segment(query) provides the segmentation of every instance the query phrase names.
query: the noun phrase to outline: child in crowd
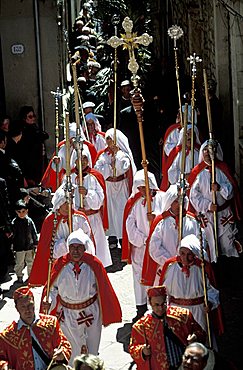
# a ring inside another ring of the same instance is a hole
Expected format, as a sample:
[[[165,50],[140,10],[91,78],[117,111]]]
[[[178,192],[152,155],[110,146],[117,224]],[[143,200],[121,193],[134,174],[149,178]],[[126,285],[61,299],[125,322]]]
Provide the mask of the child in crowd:
[[[29,277],[33,262],[35,253],[35,250],[37,246],[38,238],[35,225],[32,219],[28,215],[28,204],[22,200],[16,202],[15,210],[17,217],[13,219],[12,223],[13,227],[13,249],[16,253],[16,257],[15,272],[17,276],[19,284],[23,282],[23,270],[26,264],[27,266],[27,273]]]

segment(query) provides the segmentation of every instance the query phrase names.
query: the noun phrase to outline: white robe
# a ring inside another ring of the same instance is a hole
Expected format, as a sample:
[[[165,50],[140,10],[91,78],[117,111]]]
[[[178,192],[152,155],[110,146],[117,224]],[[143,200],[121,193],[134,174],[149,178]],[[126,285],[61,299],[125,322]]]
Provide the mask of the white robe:
[[[69,230],[68,222],[63,222],[63,218],[59,224],[57,230],[55,238],[53,258],[56,259],[67,254],[69,251],[66,242],[68,237],[70,233]],[[73,215],[73,231],[74,231],[80,228],[90,237],[91,237],[91,229],[87,220],[83,215]]]
[[[91,139],[91,143],[94,145],[97,152],[97,153],[106,147],[107,145],[105,138],[105,137],[98,133],[97,132],[95,139],[95,141],[93,137]]]
[[[180,151],[175,157],[169,169],[168,170],[168,179],[170,183],[171,184],[175,184],[179,181],[180,177],[181,169],[181,165],[182,151]],[[185,174],[190,174],[192,167],[191,149],[185,159]],[[194,166],[198,164],[198,161],[199,153],[197,149],[194,149]]]
[[[214,226],[213,219],[213,213],[208,211],[212,203],[211,180],[211,175],[208,169],[205,169],[199,173],[191,188],[190,195],[190,201],[197,212],[203,213],[206,217],[209,223],[209,224],[205,229],[208,241],[213,240],[214,236],[212,235]],[[218,225],[218,237],[220,248],[220,254],[230,257],[237,257],[239,256],[234,244],[235,236],[238,231],[234,222],[233,224],[227,223],[224,227],[221,223],[223,217],[229,217],[232,213],[230,206],[221,211],[217,211]],[[228,200],[233,199],[233,188],[227,177],[220,169],[216,168],[216,181],[220,186],[220,190],[216,192],[217,198],[217,205],[220,206]],[[216,261],[216,255],[214,254],[211,258],[211,260]],[[214,248],[210,248],[210,250]]]
[[[176,224],[175,218],[171,216],[161,220],[156,226],[150,240],[149,247],[149,253],[153,260],[159,265],[154,283],[154,285],[158,285],[159,281],[160,274],[166,260],[176,255],[178,246],[178,228]],[[195,218],[188,216],[183,217],[183,237],[188,235],[193,234],[199,237],[200,233],[199,225]],[[202,230],[203,236],[203,244],[204,250],[206,247],[206,241],[205,234]]]
[[[140,198],[134,205],[130,213],[127,218],[126,223],[126,228],[129,242],[132,244],[131,257],[132,262],[133,278],[135,297],[136,305],[142,305],[146,304],[147,300],[147,287],[140,284],[141,279],[143,262],[146,245],[146,241],[149,234],[149,223],[147,217],[147,204],[143,205],[144,198]],[[152,204],[152,213],[156,215],[160,214],[162,209],[163,195],[159,190],[153,198]]]
[[[128,179],[127,177],[121,181],[115,182],[106,181],[107,198],[108,210],[109,228],[107,231],[107,236],[115,236],[119,239],[123,238],[122,237],[122,228],[123,214],[126,203],[129,196]],[[113,177],[113,170],[111,164],[112,155],[106,152],[105,152],[100,155],[95,165],[95,169],[99,171],[104,176],[105,180],[109,177]],[[117,177],[124,174],[129,170],[130,166],[130,160],[127,154],[119,150],[115,156],[116,160],[116,175]]]
[[[60,325],[64,334],[70,342],[72,347],[72,355],[68,364],[72,365],[75,357],[81,354],[81,346],[86,345],[89,353],[97,355],[99,347],[102,325],[99,304],[99,299],[97,298],[95,302],[86,308],[76,310],[63,307],[59,304],[58,307],[57,312],[63,311],[63,315],[61,316]],[[56,306],[56,301],[57,293],[66,303],[82,303],[93,297],[97,292],[97,287],[95,275],[93,271],[88,264],[83,263],[80,267],[81,271],[76,279],[73,269],[74,265],[70,262],[63,268],[54,283],[50,291],[51,305],[50,311]],[[88,326],[84,323],[80,324],[76,321],[80,318],[80,313],[84,315],[84,316],[93,315],[92,325]]]
[[[176,147],[176,146],[178,142],[180,132],[180,128],[176,128],[169,134],[164,144],[164,148],[163,149],[166,155],[169,156],[170,153],[173,148]]]
[[[167,270],[163,284],[166,286],[169,301],[170,303],[170,295],[176,298],[191,299],[201,297],[204,295],[203,287],[202,274],[201,270],[198,266],[194,265],[190,267],[190,275],[188,278],[177,262],[170,265]],[[203,304],[188,306],[182,306],[188,308],[191,312],[194,318],[201,326],[207,332],[206,320],[204,308],[204,302]],[[212,305],[212,309],[215,309],[219,304],[219,291],[210,285],[210,284],[207,278],[207,286],[208,300]],[[171,303],[171,305],[180,306],[175,303]]]
[[[96,255],[101,261],[105,267],[106,267],[112,264],[112,261],[108,244],[105,234],[101,217],[100,212],[92,215],[87,216],[89,220],[92,231],[94,236],[96,247]],[[88,174],[83,177],[83,186],[88,190],[87,194],[83,198],[83,203],[85,210],[99,210],[104,202],[104,193],[102,188],[97,179],[92,174]],[[75,208],[79,210],[80,204],[80,195],[77,186],[74,192],[74,200]],[[71,178],[71,182],[77,185],[77,175],[72,173]]]

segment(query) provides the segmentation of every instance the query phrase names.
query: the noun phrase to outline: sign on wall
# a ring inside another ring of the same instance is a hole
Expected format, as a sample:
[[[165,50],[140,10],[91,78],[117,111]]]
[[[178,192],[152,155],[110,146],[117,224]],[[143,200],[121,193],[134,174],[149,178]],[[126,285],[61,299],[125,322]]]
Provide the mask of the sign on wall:
[[[24,45],[22,44],[13,44],[11,47],[11,53],[15,55],[20,55],[24,53]]]

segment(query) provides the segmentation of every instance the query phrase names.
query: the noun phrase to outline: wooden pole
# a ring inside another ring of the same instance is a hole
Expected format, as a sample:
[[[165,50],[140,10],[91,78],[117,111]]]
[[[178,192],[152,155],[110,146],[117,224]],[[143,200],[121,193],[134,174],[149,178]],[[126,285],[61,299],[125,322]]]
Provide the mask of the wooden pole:
[[[185,105],[183,130],[182,154],[181,159],[180,177],[179,194],[179,213],[178,234],[178,245],[181,240],[183,236],[183,222],[184,202],[184,198],[186,189],[185,178],[185,171],[186,151],[187,131],[188,110],[188,104],[186,103]]]
[[[146,156],[143,128],[143,108],[144,100],[140,91],[141,90],[136,87],[135,88],[131,93],[132,93],[132,103],[136,114],[139,127],[140,140],[142,156],[142,165],[144,170],[145,182],[146,201],[147,203],[147,212],[148,216],[152,214],[152,209],[150,193],[148,177],[148,168],[147,170],[148,162]]]
[[[213,185],[216,181],[215,156],[216,144],[214,140],[211,114],[211,110],[208,92],[207,76],[205,68],[204,70],[203,68],[203,73],[205,90],[205,94],[207,110],[207,114],[209,133],[209,137],[208,148],[211,160],[212,171],[211,172],[211,182]],[[214,229],[214,233],[215,247],[216,257],[218,257],[218,228],[217,211],[213,211]],[[217,201],[216,192],[215,190],[212,190],[212,203],[213,205],[217,205]]]
[[[203,247],[202,234],[202,228],[201,230],[202,224],[202,219],[203,215],[200,213],[199,213],[198,217],[200,228],[199,226],[200,234],[199,232],[200,247],[201,263],[202,279],[203,283],[204,299],[204,304],[207,309],[208,306],[208,301],[207,286],[205,268],[205,264]],[[212,348],[211,331],[209,316],[209,314],[210,313],[206,312],[206,318],[207,330],[208,338],[209,348]]]
[[[51,273],[53,261],[54,246],[57,229],[57,223],[58,225],[57,218],[57,213],[55,212],[54,216],[53,225],[53,229],[51,241],[50,248],[50,255],[48,261],[48,275],[47,280],[46,299],[46,303],[49,303],[50,287],[50,283]],[[48,309],[47,309],[45,313],[48,314]]]
[[[69,114],[67,111],[66,113],[65,128],[66,148],[66,180],[65,189],[68,205],[68,220],[69,230],[70,234],[73,230],[72,217],[72,189],[71,178],[70,159],[70,146],[69,127]]]

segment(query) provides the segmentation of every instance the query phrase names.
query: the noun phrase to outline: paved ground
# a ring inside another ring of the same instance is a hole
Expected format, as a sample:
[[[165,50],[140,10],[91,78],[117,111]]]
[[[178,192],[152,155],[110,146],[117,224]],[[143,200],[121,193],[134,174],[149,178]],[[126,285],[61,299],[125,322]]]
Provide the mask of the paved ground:
[[[109,277],[121,303],[123,318],[122,324],[115,324],[103,329],[100,347],[100,357],[104,359],[107,370],[136,369],[130,356],[127,351],[131,328],[131,320],[135,315],[135,304],[132,283],[132,275],[131,266],[124,266],[120,260],[121,249],[114,249],[112,255],[114,264],[108,270]],[[241,362],[243,334],[243,259],[222,259],[216,272],[219,279],[219,285],[221,289],[221,299],[226,327],[224,336],[218,339],[219,351],[226,357],[232,359],[242,370]],[[12,295],[13,291],[19,286],[16,282],[16,275],[11,273],[9,281],[3,284],[3,289],[5,289],[4,300],[0,302],[0,330],[2,330],[5,326],[18,317],[13,304]],[[41,292],[41,288],[35,288],[34,293],[38,308],[40,299]]]

